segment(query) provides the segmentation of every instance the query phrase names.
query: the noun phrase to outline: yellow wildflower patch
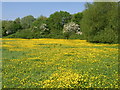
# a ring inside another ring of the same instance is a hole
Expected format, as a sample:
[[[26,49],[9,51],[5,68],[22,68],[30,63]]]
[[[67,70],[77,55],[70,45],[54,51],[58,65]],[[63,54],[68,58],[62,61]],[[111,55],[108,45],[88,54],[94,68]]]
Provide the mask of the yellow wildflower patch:
[[[77,40],[55,39],[12,39],[4,38],[6,39],[2,39],[2,49],[3,72],[3,88],[118,88],[118,57],[118,44],[98,44],[86,42],[86,40]]]

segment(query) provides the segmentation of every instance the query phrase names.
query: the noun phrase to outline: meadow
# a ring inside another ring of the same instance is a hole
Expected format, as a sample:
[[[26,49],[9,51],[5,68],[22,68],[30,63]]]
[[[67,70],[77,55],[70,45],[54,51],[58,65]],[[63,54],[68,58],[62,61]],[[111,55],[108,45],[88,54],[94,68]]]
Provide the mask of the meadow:
[[[100,44],[86,42],[86,40],[81,40],[53,39],[17,39],[3,38],[2,41],[2,84],[3,88],[118,88],[118,44],[108,44],[98,43]]]

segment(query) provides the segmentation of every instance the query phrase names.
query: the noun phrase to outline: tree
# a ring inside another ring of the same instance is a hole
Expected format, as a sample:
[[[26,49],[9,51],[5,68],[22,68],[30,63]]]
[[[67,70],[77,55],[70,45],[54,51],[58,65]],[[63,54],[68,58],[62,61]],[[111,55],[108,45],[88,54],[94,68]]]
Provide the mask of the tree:
[[[40,26],[44,23],[46,23],[47,17],[43,16],[41,16],[37,18],[32,24],[33,25],[31,25],[33,30],[40,30]]]
[[[20,22],[20,18],[16,18],[13,22],[13,27],[14,27],[13,31],[14,33],[17,32],[17,31],[22,29],[21,23]]]
[[[59,11],[61,12],[56,12],[50,15],[50,16],[47,21],[48,28],[52,31],[50,32],[56,34],[58,33],[59,35],[60,31],[61,33],[64,25],[65,24],[71,21],[71,16],[68,12],[64,11]]]
[[[117,2],[94,2],[93,4],[89,4],[89,5],[85,11],[83,13],[83,18],[81,24],[81,29],[85,36],[88,41],[93,42],[102,42],[115,43],[119,42],[117,41],[118,39],[118,33],[117,35],[118,31],[118,6]],[[107,34],[105,34],[105,33],[109,34],[106,36],[102,36]],[[102,38],[103,37],[105,38]],[[112,39],[109,39],[110,38]],[[106,40],[103,40],[104,39]]]
[[[0,20],[0,38],[2,38],[2,20]]]
[[[35,19],[32,15],[30,15],[23,17],[21,20],[21,25],[23,29],[25,29],[30,28],[32,23],[33,23]]]
[[[80,33],[80,29],[79,25],[74,23],[75,22],[71,22],[66,24],[65,23],[63,30],[63,32],[66,38],[68,39],[69,38],[71,34],[75,34],[76,32],[76,35],[79,31]]]
[[[15,33],[16,32],[21,29],[20,18],[17,18],[13,21],[9,21],[3,20],[2,23],[2,36],[4,36]]]
[[[6,33],[6,28],[7,22],[8,21],[2,20],[2,36],[5,36],[6,35],[5,31]]]
[[[20,18],[19,17],[15,19],[14,22],[18,24],[20,24]]]
[[[80,25],[80,23],[82,19],[83,15],[82,12],[78,12],[78,13],[72,15],[72,21],[75,22],[75,23]]]
[[[2,36],[5,36],[9,34],[12,34],[14,29],[13,22],[14,21],[9,21],[3,20],[2,23]],[[6,33],[7,32],[9,33]]]
[[[42,34],[49,34],[49,30],[46,24],[42,24],[40,27],[41,32],[39,33]]]

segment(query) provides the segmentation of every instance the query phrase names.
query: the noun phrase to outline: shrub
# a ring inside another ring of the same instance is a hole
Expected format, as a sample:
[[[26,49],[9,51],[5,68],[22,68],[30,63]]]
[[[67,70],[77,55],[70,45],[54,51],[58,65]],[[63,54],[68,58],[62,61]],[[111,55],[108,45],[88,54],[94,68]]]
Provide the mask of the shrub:
[[[66,38],[68,39],[71,35],[76,33],[79,32],[80,32],[80,28],[79,25],[74,23],[75,22],[72,22],[65,24],[63,30],[63,32]]]
[[[48,34],[50,32],[46,24],[42,24],[40,27],[41,32],[39,33],[42,34]]]
[[[97,34],[94,38],[92,42],[96,42],[109,43],[117,43],[118,41],[118,34],[117,36],[118,33],[113,30],[109,28],[105,28],[105,30],[103,30]]]

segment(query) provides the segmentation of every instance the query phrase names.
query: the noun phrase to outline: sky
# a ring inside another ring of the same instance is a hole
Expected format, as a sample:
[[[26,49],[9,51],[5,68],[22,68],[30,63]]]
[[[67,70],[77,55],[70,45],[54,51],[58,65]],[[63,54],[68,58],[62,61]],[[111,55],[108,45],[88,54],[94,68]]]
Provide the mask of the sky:
[[[49,17],[50,14],[52,14],[57,11],[66,11],[70,13],[71,14],[77,13],[78,12],[82,12],[85,8],[85,6],[84,6],[86,2],[2,2],[2,19],[5,20],[13,20],[17,18],[18,17],[22,18],[23,17],[29,15],[31,15],[35,17],[36,18],[42,15],[48,17]]]
[[[1,0],[2,2],[91,2],[92,1],[93,2],[93,0]],[[110,1],[110,0],[104,0],[104,1]],[[98,0],[101,1],[101,0]],[[97,1],[97,0],[96,1]],[[102,0],[103,1],[103,0]]]

